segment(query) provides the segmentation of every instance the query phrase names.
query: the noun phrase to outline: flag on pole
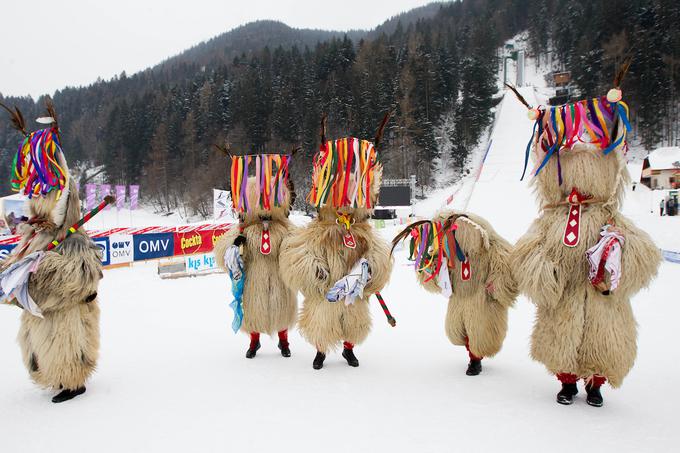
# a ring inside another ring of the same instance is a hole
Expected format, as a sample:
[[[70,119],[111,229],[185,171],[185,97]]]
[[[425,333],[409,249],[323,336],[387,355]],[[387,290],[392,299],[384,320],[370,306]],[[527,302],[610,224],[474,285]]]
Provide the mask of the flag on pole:
[[[130,210],[136,210],[138,207],[139,189],[139,185],[130,185],[129,187],[130,205]]]
[[[107,197],[105,196],[111,195],[111,185],[109,184],[101,184],[100,187],[100,198],[103,197]],[[106,205],[106,207],[104,207],[104,210],[108,210],[110,209],[110,205]]]
[[[118,211],[119,211],[124,208],[125,204],[126,190],[126,186],[124,185],[116,185],[115,187],[116,199],[116,207]]]
[[[229,191],[223,190],[215,189],[213,190],[214,196],[214,205],[213,203],[214,220],[218,220],[228,215],[231,210],[231,195]]]
[[[94,208],[95,204],[96,197],[97,185],[95,184],[86,184],[85,188],[86,210],[90,210]]]

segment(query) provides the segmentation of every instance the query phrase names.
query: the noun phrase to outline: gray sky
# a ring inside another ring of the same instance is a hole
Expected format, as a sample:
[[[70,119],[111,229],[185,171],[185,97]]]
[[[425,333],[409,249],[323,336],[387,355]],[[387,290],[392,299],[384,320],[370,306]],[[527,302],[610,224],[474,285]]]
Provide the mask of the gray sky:
[[[244,23],[259,19],[275,19],[297,28],[315,28],[333,30],[373,28],[391,16],[431,2],[431,0],[299,0],[242,0],[236,1],[180,0],[0,0],[0,92],[4,95],[31,95],[35,97],[68,86],[88,85],[100,77],[108,79],[124,70],[130,74],[151,66],[192,46]]]

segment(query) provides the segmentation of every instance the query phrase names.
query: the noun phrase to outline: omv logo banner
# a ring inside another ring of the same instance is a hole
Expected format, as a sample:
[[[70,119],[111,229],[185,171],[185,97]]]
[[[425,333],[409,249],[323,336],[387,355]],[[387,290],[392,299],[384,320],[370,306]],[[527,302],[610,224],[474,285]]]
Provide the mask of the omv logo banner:
[[[134,248],[133,257],[135,261],[152,259],[170,256],[173,256],[174,252],[174,237],[173,233],[154,233],[152,234],[141,234],[133,236],[133,246]]]
[[[100,248],[101,253],[102,265],[106,266],[111,264],[110,253],[110,248],[109,237],[100,237],[98,238],[93,238],[94,243]]]
[[[7,258],[7,257],[16,246],[16,244],[3,244],[5,245],[0,245],[0,261],[1,261]]]
[[[114,234],[114,235],[109,236],[110,262],[112,265],[132,262],[134,257],[133,248],[133,236],[131,235]]]

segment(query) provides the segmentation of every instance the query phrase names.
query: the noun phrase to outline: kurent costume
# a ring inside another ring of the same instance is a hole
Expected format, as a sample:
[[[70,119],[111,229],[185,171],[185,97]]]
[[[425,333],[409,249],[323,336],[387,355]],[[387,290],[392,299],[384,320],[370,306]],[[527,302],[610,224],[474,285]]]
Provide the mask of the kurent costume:
[[[394,239],[393,246],[409,237],[409,259],[414,261],[417,278],[426,290],[445,296],[449,301],[445,324],[446,335],[453,344],[466,347],[470,359],[466,375],[479,375],[482,370],[481,361],[483,357],[491,357],[499,352],[507,332],[507,311],[517,297],[517,290],[509,264],[511,246],[484,219],[467,212],[444,211],[437,214],[433,220],[416,222],[408,227]]]
[[[563,384],[556,400],[562,404],[571,404],[577,392],[576,382],[582,378],[586,381],[587,402],[595,407],[604,404],[599,388],[607,379],[612,387],[619,387],[633,365],[636,354],[636,326],[629,299],[642,288],[647,286],[655,275],[661,259],[659,251],[648,235],[620,213],[619,209],[629,177],[625,161],[626,133],[630,128],[627,105],[621,101],[621,90],[612,88],[607,96],[555,107],[532,108],[517,92],[518,97],[529,109],[530,119],[535,120],[534,133],[526,151],[525,167],[532,149],[536,166],[532,182],[542,206],[540,217],[534,221],[529,230],[516,244],[511,261],[520,290],[529,297],[537,309],[531,344],[531,356],[545,365]]]
[[[14,160],[12,171],[12,188],[28,196],[29,221],[17,227],[22,239],[13,252],[2,264],[2,298],[25,309],[22,315],[18,338],[25,364],[33,380],[42,387],[57,389],[62,391],[51,400],[55,403],[65,401],[85,392],[85,383],[96,367],[99,347],[99,309],[97,301],[98,284],[103,274],[99,249],[80,227],[80,203],[75,182],[71,180],[60,142],[59,131],[53,109],[48,105],[49,117],[38,119],[52,125],[46,129],[30,133],[26,132],[23,118],[18,110],[12,111],[15,126],[24,133],[25,137]]]
[[[307,201],[318,210],[318,215],[305,227],[286,237],[283,242],[280,262],[284,281],[290,288],[303,294],[304,304],[299,322],[300,331],[304,338],[318,349],[313,364],[314,369],[321,369],[327,353],[343,343],[343,356],[351,367],[360,365],[352,348],[366,339],[371,327],[368,298],[385,286],[391,273],[392,261],[388,244],[377,236],[368,221],[379,194],[382,172],[374,144],[368,141],[351,138],[325,141],[325,126],[322,124],[321,147],[313,162],[313,185]],[[377,147],[388,116],[380,127],[375,143]]]
[[[231,191],[233,206],[239,217],[239,225],[228,232],[215,244],[215,255],[219,266],[228,272],[232,281],[234,320],[232,327],[236,333],[239,329],[250,334],[250,344],[246,354],[246,358],[254,358],[260,346],[260,334],[278,334],[279,341],[278,346],[284,358],[291,355],[287,333],[294,326],[297,314],[297,296],[283,284],[279,267],[279,256],[282,240],[293,232],[294,227],[288,218],[291,202],[292,192],[288,174],[291,155],[261,154],[245,156],[233,156],[231,166]],[[249,171],[255,172],[249,178]]]

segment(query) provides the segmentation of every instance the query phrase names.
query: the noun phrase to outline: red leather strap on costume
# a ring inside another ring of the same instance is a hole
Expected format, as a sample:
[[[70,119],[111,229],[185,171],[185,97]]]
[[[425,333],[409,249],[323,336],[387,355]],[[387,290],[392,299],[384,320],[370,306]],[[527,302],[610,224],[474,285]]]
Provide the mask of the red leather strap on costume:
[[[354,346],[354,344],[346,341],[344,341],[343,344],[344,349],[352,350]]]
[[[575,247],[578,245],[580,238],[580,223],[582,204],[585,201],[592,198],[581,193],[575,188],[573,188],[571,194],[566,198],[569,205],[566,224],[563,237],[563,244],[569,247]]]

